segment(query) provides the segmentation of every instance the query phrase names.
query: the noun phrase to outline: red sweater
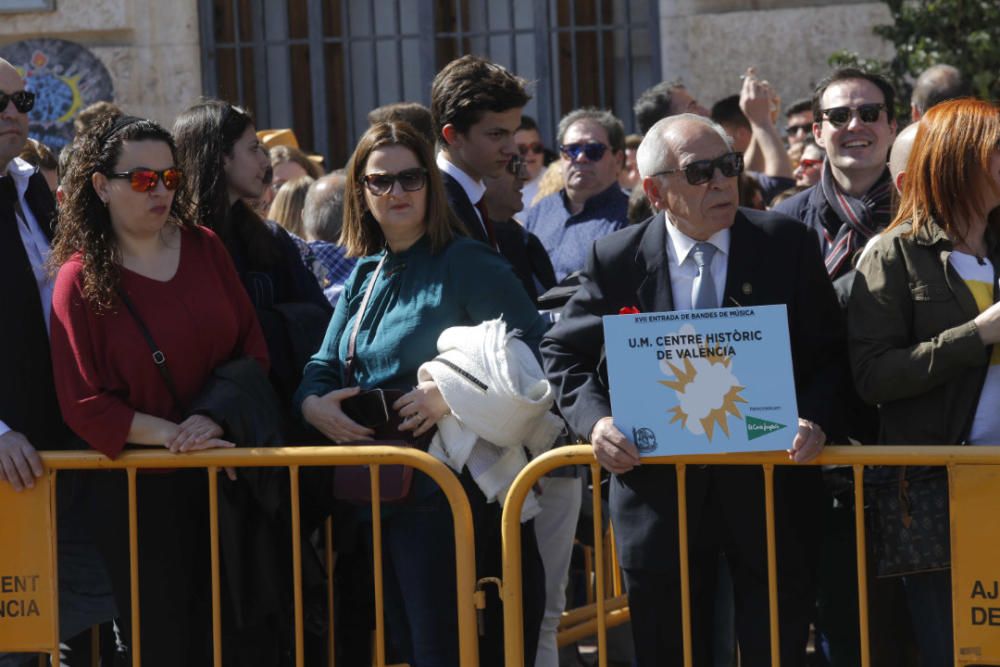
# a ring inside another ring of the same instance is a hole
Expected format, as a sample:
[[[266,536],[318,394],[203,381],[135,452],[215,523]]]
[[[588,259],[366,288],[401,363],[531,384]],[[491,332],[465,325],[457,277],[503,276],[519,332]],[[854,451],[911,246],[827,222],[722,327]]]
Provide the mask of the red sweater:
[[[136,321],[122,304],[98,315],[83,297],[83,263],[77,254],[58,271],[52,302],[51,347],[55,383],[64,421],[93,448],[115,459],[124,448],[135,411],[179,422],[187,405],[197,396],[215,368],[226,361],[243,356],[256,358],[267,372],[269,366],[266,345],[254,310],[226,249],[215,234],[203,227],[182,229],[179,266],[169,281],[158,281],[120,267],[120,282],[165,358],[182,404],[177,406],[152,358],[150,349]]]

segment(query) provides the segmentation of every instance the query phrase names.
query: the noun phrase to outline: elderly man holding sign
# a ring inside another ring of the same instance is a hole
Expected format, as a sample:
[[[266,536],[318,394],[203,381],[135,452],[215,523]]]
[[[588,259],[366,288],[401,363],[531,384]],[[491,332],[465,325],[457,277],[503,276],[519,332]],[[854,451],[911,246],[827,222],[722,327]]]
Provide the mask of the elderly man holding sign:
[[[637,154],[645,192],[659,215],[595,242],[578,290],[541,344],[547,373],[558,389],[560,409],[574,431],[590,438],[599,463],[612,473],[610,508],[629,597],[638,665],[682,664],[676,473],[670,466],[644,466],[635,440],[644,440],[645,429],[620,431],[611,415],[612,402],[606,357],[603,316],[682,311],[697,320],[700,309],[733,308],[751,313],[755,307],[782,305],[786,308],[798,419],[765,439],[777,439],[795,462],[807,463],[822,451],[833,418],[838,387],[845,376],[842,316],[821,259],[814,233],[798,222],[775,214],[738,208],[737,178],[744,164],[723,130],[710,120],[687,113],[660,120],[647,134]],[[711,620],[718,555],[724,553],[732,571],[736,596],[736,622],[742,665],[770,665],[763,475],[758,467],[694,466],[686,472],[694,664],[712,664]],[[822,492],[818,468],[788,466],[775,472],[781,665],[803,665],[813,593],[816,537],[812,519]],[[718,347],[697,344],[674,360],[675,388],[690,372],[688,357],[712,357]],[[663,421],[685,423],[686,417],[657,408]],[[710,312],[727,318],[727,310]],[[703,431],[711,438],[711,421]]]

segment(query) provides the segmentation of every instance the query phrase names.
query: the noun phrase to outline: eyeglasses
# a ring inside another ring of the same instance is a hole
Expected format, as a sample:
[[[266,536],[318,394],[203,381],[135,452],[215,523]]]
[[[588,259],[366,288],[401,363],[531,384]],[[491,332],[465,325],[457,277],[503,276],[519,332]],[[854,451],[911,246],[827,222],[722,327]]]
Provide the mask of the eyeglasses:
[[[803,132],[808,133],[811,129],[812,126],[811,123],[806,123],[804,124],[790,125],[786,127],[786,131],[787,135],[793,136]]]
[[[826,118],[834,128],[840,128],[848,124],[854,112],[856,111],[861,121],[866,124],[870,124],[876,122],[879,118],[882,110],[886,109],[886,104],[869,103],[853,107],[841,106],[822,110],[821,115]]]
[[[508,172],[520,180],[528,180],[529,178],[526,162],[520,157],[515,155],[508,161],[506,168]]]
[[[0,91],[0,112],[6,111],[9,101],[13,103],[18,112],[23,113],[27,113],[33,109],[36,97],[34,92],[22,90],[11,93],[7,93]]]
[[[730,178],[739,175],[743,169],[743,153],[731,152],[714,159],[694,161],[681,168],[665,170],[652,175],[655,176],[668,175],[679,172],[683,172],[689,184],[694,185],[699,185],[709,182],[713,177],[717,167],[725,177]]]
[[[107,174],[108,178],[114,178],[129,179],[132,190],[142,193],[148,192],[156,188],[157,184],[162,180],[164,187],[169,191],[175,191],[179,186],[183,177],[183,172],[174,167],[160,171],[144,168],[137,168],[124,172],[113,173]]]
[[[409,192],[418,191],[425,187],[427,179],[427,170],[423,168],[411,168],[395,174],[381,173],[366,174],[362,178],[369,191],[376,196],[382,196],[390,192],[398,180],[402,190]]]
[[[589,161],[596,162],[601,160],[608,148],[605,144],[595,142],[593,143],[576,143],[560,145],[559,150],[564,156],[572,162],[576,162],[579,158],[581,154]]]
[[[530,144],[518,144],[517,146],[519,153],[522,157],[527,156],[529,152],[538,155],[544,153],[544,146],[539,142],[534,142]]]
[[[823,163],[823,159],[801,159],[799,162],[799,166],[803,169],[809,169],[815,167],[821,166]]]

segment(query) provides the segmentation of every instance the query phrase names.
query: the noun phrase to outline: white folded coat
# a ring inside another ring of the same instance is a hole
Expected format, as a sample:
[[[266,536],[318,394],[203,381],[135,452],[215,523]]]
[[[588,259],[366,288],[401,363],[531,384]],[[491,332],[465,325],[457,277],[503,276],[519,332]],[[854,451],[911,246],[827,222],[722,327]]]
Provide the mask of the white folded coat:
[[[553,389],[529,347],[506,330],[504,320],[496,319],[474,326],[451,327],[442,332],[437,343],[439,355],[418,368],[418,381],[434,380],[452,413],[438,421],[438,430],[428,451],[458,472],[467,466],[488,501],[499,500],[502,504],[515,477],[528,462],[525,447],[534,457],[549,449],[563,430],[563,421],[549,411],[554,401]],[[538,514],[539,508],[533,492],[526,499],[521,519],[525,521]]]

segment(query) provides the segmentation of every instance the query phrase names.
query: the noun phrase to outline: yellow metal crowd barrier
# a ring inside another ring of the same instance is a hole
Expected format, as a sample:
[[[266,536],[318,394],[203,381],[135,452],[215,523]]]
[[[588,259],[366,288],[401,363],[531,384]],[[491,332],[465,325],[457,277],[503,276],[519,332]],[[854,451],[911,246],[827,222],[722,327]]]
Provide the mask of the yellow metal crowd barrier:
[[[475,591],[476,587],[473,526],[470,505],[460,481],[447,466],[428,454],[417,449],[386,446],[313,447],[238,449],[219,449],[183,455],[175,455],[160,451],[129,452],[113,461],[97,453],[49,452],[42,454],[48,483],[29,493],[49,493],[48,506],[54,511],[55,488],[59,470],[126,470],[128,480],[132,615],[132,665],[138,667],[141,663],[137,541],[136,474],[140,469],[173,468],[205,468],[208,476],[211,558],[212,623],[215,667],[222,665],[218,507],[218,472],[225,467],[284,467],[289,469],[291,503],[296,667],[304,665],[303,638],[302,577],[299,490],[299,471],[300,467],[367,465],[370,469],[372,504],[376,627],[374,665],[385,667],[385,653],[379,475],[380,465],[407,465],[428,475],[439,485],[448,499],[454,519],[459,654],[462,665],[478,665]],[[58,618],[51,619],[53,664],[59,664]],[[328,592],[332,621],[332,562],[328,557],[327,572],[331,587]],[[50,582],[54,616],[57,610],[53,564]],[[52,534],[45,536],[55,553],[55,523],[51,520]],[[328,521],[325,539],[329,553],[332,543],[331,526]],[[333,663],[332,623],[329,649]],[[12,649],[0,643],[0,651]]]
[[[596,586],[602,572],[605,581],[610,582],[609,596],[604,600],[605,621],[608,628],[624,624],[630,620],[630,612],[626,597],[623,592],[621,572],[617,557],[613,526],[609,525],[608,529],[604,531],[602,543],[608,554],[600,574],[594,556],[594,547],[583,545],[582,549],[584,558],[583,572],[586,577],[585,594],[586,604],[580,607],[568,609],[563,613],[557,632],[557,645],[561,648],[594,635],[597,627],[598,608]]]
[[[951,474],[955,466],[1000,466],[1000,446],[981,447],[939,446],[830,446],[811,465],[850,465],[854,473],[856,547],[862,667],[870,667],[868,620],[867,567],[865,536],[863,470],[866,465],[946,466]],[[765,487],[766,529],[769,591],[770,641],[773,667],[779,667],[779,653],[774,506],[774,467],[782,465],[802,465],[791,462],[785,452],[669,456],[645,458],[643,464],[675,464],[677,477],[679,548],[684,663],[685,667],[692,666],[691,629],[685,471],[687,465],[758,465],[763,468]],[[532,461],[518,476],[509,490],[502,516],[503,553],[503,593],[506,667],[521,667],[523,652],[521,544],[521,511],[528,492],[542,476],[559,467],[574,465],[589,465],[594,480],[600,480],[600,468],[588,444],[555,449]],[[607,629],[612,623],[621,622],[623,603],[621,598],[606,599],[604,579],[606,575],[600,492],[593,493],[594,549],[596,580],[595,620],[583,631],[597,632],[599,666],[607,667]],[[953,590],[953,609],[958,612],[958,599],[962,592]],[[1000,534],[1000,519],[993,519],[993,532]],[[984,598],[990,598],[989,586],[1000,586],[994,581],[985,586]],[[988,507],[986,513],[998,516],[997,507]],[[953,550],[953,567],[959,567],[958,555]],[[955,512],[955,492],[952,488],[952,516]],[[1000,627],[1000,606],[994,614]],[[963,651],[956,640],[956,658]],[[956,531],[954,519],[952,525],[953,542]],[[990,478],[985,484],[997,485]]]

